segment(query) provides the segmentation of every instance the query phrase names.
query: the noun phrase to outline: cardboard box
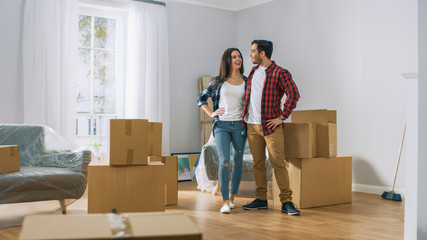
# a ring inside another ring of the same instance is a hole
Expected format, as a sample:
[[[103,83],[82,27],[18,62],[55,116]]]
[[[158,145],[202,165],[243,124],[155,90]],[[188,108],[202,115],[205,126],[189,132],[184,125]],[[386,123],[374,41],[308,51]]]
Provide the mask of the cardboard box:
[[[55,239],[59,240],[92,239],[145,239],[168,240],[174,239],[181,240],[187,239],[192,240],[202,240],[202,234],[197,228],[193,221],[187,215],[176,213],[130,213],[121,215],[107,214],[73,215],[32,215],[25,217],[20,235],[20,240],[50,240]],[[123,227],[117,230],[111,228],[111,222],[116,219],[123,219],[118,223],[123,223]],[[120,229],[126,236],[119,237],[115,236]]]
[[[293,123],[303,123],[310,122],[316,124],[316,152],[315,157],[321,158],[326,157],[333,157],[337,156],[337,139],[336,110],[317,109],[319,110],[314,110],[292,111],[291,118]]]
[[[348,203],[352,201],[352,156],[339,156],[331,158],[318,158],[296,159],[288,159],[289,167],[288,169],[290,181],[290,185],[293,192],[293,203],[299,208],[306,208],[343,203]],[[275,178],[273,178],[273,188],[274,204],[280,204],[279,191]]]
[[[2,173],[6,173],[18,171],[20,170],[19,151],[19,146],[17,145],[4,145],[0,146],[0,174]]]
[[[90,164],[88,170],[88,213],[108,213],[115,212],[119,213],[128,212],[142,212],[165,211],[165,164],[158,162],[151,162],[146,166],[114,166]]]
[[[210,84],[213,79],[213,77],[205,75],[206,76],[199,77],[198,81],[199,83],[199,94]],[[200,109],[200,118],[201,122],[208,121],[212,121],[212,118],[202,109]],[[211,98],[210,97],[207,101],[208,105],[212,110],[213,108],[213,103]]]
[[[147,165],[148,161],[149,131],[149,127],[148,120],[142,119],[110,119],[110,165]]]
[[[316,154],[316,124],[312,123],[284,123],[283,131],[285,148],[285,153],[286,159],[293,158],[313,158]]]
[[[148,151],[149,149],[148,155],[151,156],[161,156],[162,154],[162,123],[154,122],[149,122],[149,144]]]
[[[162,162],[165,166],[165,205],[176,205],[178,201],[178,157],[176,156],[161,156],[163,157],[155,156],[149,156],[149,161],[152,162]]]

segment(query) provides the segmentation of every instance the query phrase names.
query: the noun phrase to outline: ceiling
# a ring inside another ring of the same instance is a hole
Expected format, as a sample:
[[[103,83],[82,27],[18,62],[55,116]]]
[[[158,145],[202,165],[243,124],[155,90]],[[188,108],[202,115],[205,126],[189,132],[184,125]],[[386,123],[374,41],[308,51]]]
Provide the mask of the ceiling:
[[[187,3],[191,4],[204,6],[217,8],[234,11],[238,11],[247,8],[262,4],[273,1],[275,0],[172,0],[174,1]]]

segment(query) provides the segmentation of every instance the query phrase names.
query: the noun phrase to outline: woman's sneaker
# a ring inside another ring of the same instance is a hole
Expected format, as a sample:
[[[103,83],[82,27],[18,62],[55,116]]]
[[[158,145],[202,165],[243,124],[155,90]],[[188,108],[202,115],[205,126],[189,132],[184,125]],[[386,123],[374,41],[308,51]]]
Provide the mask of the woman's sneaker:
[[[251,210],[264,209],[268,209],[268,201],[266,200],[261,200],[257,198],[258,199],[256,199],[250,203],[242,206],[245,210]]]
[[[289,201],[282,204],[282,210],[280,210],[284,213],[286,213],[290,215],[300,215],[300,211],[297,209],[296,208],[292,202]]]
[[[235,204],[231,201],[229,201],[229,205],[230,209],[234,209],[235,208]]]
[[[221,213],[226,214],[230,213],[230,206],[225,204],[225,206],[224,204],[220,210]]]

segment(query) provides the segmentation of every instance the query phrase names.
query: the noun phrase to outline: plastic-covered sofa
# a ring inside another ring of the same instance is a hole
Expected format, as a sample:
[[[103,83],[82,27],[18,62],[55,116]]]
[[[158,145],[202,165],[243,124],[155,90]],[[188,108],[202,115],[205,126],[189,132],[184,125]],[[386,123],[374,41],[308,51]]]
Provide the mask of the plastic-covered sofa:
[[[50,200],[59,200],[62,208],[62,212],[66,213],[65,199],[78,199],[84,194],[87,184],[87,167],[91,159],[91,155],[90,151],[83,149],[74,149],[70,143],[50,128],[42,125],[0,124],[0,145],[19,145],[20,163],[20,171],[8,173],[0,174],[0,204],[27,202]]]
[[[203,147],[199,159],[198,165],[195,171],[196,172],[197,188],[203,191],[211,192],[215,190],[216,182],[218,179],[218,175],[219,157],[217,151],[215,142],[215,138],[211,135],[209,140]],[[254,181],[253,166],[253,157],[250,151],[248,141],[246,141],[243,159],[242,181]],[[268,159],[266,161],[267,180],[271,182],[273,171],[271,165]],[[230,171],[232,170],[233,162],[233,158],[231,155],[230,158],[231,164]]]

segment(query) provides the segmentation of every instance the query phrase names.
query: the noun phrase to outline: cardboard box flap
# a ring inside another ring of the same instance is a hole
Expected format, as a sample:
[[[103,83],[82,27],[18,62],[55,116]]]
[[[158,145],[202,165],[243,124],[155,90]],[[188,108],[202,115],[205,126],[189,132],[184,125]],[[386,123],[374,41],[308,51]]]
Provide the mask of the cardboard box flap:
[[[155,213],[149,214],[129,214],[129,219],[131,223],[134,237],[138,237],[142,236],[147,237],[155,237],[178,236],[184,236],[201,235],[200,231],[199,231],[195,225],[188,216],[182,214],[172,213],[165,213],[161,214]]]
[[[307,110],[293,111],[291,115],[291,121],[297,123],[303,123],[307,122],[318,123],[336,123],[336,110],[318,109],[314,110]]]
[[[22,240],[45,239],[45,240],[52,239],[107,239],[111,238],[111,232],[108,220],[105,215],[99,214],[94,214],[92,215],[68,215],[64,216],[60,215],[49,215],[39,216],[41,215],[26,216],[23,223],[23,227],[19,239]]]

